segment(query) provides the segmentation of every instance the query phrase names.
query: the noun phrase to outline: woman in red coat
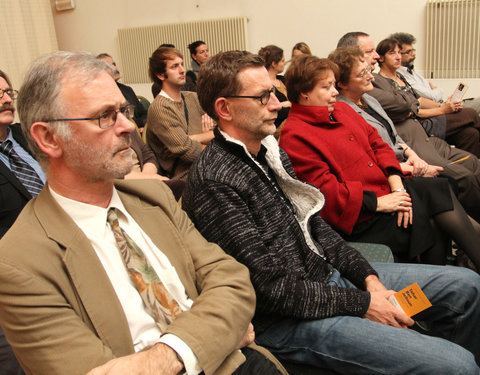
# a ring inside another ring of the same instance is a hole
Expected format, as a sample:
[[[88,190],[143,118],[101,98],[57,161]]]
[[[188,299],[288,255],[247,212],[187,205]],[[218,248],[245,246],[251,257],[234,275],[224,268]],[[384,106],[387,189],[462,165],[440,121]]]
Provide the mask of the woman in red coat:
[[[347,104],[336,101],[335,72],[338,68],[332,61],[311,56],[302,56],[293,61],[286,74],[287,90],[292,107],[280,139],[280,146],[288,153],[298,177],[320,188],[327,201],[321,212],[325,220],[344,236],[347,240],[365,242],[383,243],[389,246],[397,259],[404,262],[419,260],[428,263],[445,264],[449,241],[445,234],[454,239],[471,258],[480,270],[480,237],[475,231],[463,208],[451,191],[448,181],[442,178],[405,178],[393,151],[381,138],[375,129],[371,126]]]

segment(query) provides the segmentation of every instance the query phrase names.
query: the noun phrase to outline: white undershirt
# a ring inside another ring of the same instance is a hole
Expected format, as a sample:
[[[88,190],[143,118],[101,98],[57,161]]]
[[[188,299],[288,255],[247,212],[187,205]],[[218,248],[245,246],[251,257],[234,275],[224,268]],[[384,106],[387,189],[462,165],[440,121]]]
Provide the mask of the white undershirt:
[[[160,251],[146,234],[129,214],[125,208],[115,188],[109,206],[105,208],[79,202],[62,196],[57,193],[49,186],[50,192],[54,198],[84,233],[91,243],[110,280],[125,313],[133,342],[136,352],[160,342],[167,344],[175,350],[183,359],[187,375],[197,375],[201,370],[198,363],[198,359],[190,348],[178,337],[172,334],[162,335],[160,330],[146,308],[140,295],[128,274],[119,251],[112,231],[107,221],[107,212],[110,207],[117,208],[119,223],[122,228],[142,250],[168,291],[177,302],[183,311],[189,310],[194,302],[186,294],[184,287],[176,271],[165,254]]]
[[[165,91],[161,90],[160,95],[166,98],[172,100],[170,101],[174,101],[174,99],[169,96]]]

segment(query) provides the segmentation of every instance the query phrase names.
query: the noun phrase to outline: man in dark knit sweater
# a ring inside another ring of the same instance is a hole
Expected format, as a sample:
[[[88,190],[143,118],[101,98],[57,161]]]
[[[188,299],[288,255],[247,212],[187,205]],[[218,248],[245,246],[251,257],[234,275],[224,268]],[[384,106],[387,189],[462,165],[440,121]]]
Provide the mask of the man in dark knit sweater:
[[[226,251],[249,268],[257,296],[255,319],[257,342],[267,347],[282,359],[333,369],[341,373],[424,374],[478,374],[480,355],[480,277],[468,269],[424,265],[370,264],[354,249],[349,246],[323,221],[319,214],[324,202],[323,194],[315,188],[296,179],[288,158],[272,136],[275,130],[274,120],[280,105],[273,92],[271,82],[260,58],[247,52],[231,51],[215,55],[201,69],[197,85],[202,108],[219,123],[214,138],[191,168],[183,201],[185,209],[200,231],[209,241],[216,242]],[[422,323],[415,330],[407,329],[416,323],[387,300],[394,292],[414,283],[418,283],[434,306],[413,317]],[[427,328],[429,335],[418,334]]]

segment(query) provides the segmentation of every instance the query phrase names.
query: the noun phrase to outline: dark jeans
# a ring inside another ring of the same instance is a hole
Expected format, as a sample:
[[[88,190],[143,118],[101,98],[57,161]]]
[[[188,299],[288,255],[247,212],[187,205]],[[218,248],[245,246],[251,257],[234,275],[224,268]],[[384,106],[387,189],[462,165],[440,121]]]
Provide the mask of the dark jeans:
[[[262,355],[261,353],[249,348],[244,348],[240,351],[246,356],[246,360],[232,375],[250,375],[254,374],[269,375],[281,375],[281,373],[272,362]]]
[[[273,325],[256,338],[256,342],[265,347],[282,360],[331,369],[342,374],[451,375],[479,375],[479,369],[474,358],[480,363],[480,276],[465,268],[393,263],[372,263],[386,287],[393,290],[400,290],[416,281],[434,306],[413,317],[429,330],[425,335],[411,329],[401,329],[353,316],[339,316],[315,320],[285,319]],[[335,271],[329,281],[330,285],[342,288],[355,288],[352,283]]]

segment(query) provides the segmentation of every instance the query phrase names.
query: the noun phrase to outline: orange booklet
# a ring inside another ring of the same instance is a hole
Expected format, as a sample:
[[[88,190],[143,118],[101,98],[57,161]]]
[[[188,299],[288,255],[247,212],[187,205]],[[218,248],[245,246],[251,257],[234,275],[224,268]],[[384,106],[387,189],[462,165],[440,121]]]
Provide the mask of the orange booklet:
[[[432,306],[432,305],[421,289],[417,283],[411,285],[396,293],[389,298],[389,302],[390,302],[395,306],[401,309],[410,317]]]

